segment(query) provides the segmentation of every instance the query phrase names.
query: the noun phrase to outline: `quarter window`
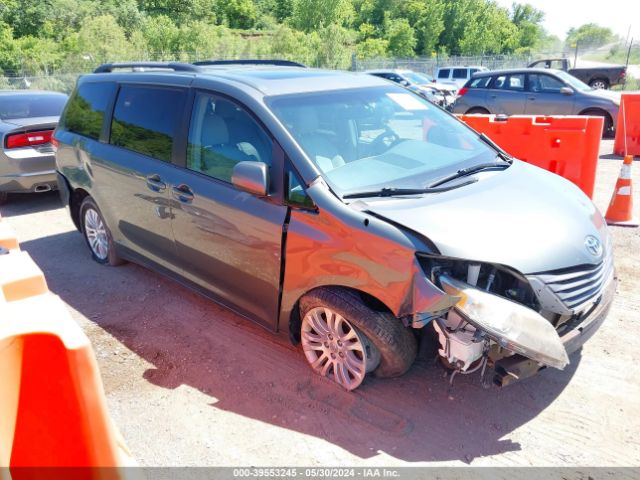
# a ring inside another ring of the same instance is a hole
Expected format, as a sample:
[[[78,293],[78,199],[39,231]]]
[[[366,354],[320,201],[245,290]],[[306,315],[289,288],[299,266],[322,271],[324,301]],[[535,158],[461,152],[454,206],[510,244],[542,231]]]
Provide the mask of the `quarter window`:
[[[106,110],[112,97],[115,87],[115,83],[83,83],[75,92],[70,99],[60,122],[60,129],[76,133],[92,139],[99,139],[102,128]]]
[[[177,89],[126,85],[121,87],[115,107],[111,128],[111,139],[110,143],[170,163],[174,139],[183,110],[187,92],[181,89]]]
[[[271,138],[247,111],[226,99],[203,93],[198,93],[195,99],[190,126],[187,159],[187,168],[200,172],[223,181],[230,182],[234,166],[241,161],[256,161],[263,162],[270,166],[272,162],[272,150],[273,146]]]

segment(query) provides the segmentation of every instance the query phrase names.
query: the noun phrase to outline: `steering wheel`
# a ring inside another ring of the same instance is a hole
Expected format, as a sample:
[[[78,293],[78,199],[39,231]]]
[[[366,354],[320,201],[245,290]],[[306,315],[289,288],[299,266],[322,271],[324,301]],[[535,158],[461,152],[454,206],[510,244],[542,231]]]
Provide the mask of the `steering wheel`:
[[[386,127],[384,131],[381,133],[372,141],[371,146],[372,150],[377,152],[380,151],[385,151],[391,148],[404,140],[395,132],[388,127]]]

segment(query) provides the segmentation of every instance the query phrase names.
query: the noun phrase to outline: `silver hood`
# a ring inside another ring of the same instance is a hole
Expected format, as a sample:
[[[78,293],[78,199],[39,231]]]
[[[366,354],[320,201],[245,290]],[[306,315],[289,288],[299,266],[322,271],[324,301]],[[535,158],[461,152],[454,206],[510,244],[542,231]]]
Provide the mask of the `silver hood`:
[[[577,187],[563,178],[537,167],[516,160],[511,167],[503,171],[481,174],[480,180],[476,183],[446,192],[412,197],[395,197],[367,200],[367,210],[414,231],[431,240],[443,255],[460,258],[507,265],[525,274],[549,271],[584,264],[598,264],[603,256],[596,257],[588,251],[585,245],[586,237],[590,235],[599,239],[606,252],[611,248],[605,221],[590,199]]]

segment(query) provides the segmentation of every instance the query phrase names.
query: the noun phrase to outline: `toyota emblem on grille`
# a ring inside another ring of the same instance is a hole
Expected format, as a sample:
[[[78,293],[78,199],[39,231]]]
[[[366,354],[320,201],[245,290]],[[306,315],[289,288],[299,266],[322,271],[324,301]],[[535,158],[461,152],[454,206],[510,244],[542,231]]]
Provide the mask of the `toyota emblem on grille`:
[[[585,238],[585,246],[588,252],[592,254],[595,257],[600,257],[603,252],[603,248],[601,242],[595,237],[590,235]]]

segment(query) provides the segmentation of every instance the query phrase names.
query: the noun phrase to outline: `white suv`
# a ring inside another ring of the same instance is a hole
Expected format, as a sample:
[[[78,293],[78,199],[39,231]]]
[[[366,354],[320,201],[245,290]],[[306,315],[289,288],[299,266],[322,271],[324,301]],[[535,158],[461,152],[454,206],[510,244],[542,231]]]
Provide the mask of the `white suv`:
[[[444,67],[438,68],[435,75],[439,83],[455,85],[459,89],[463,87],[466,82],[470,79],[473,74],[479,71],[484,71],[489,70],[485,67],[479,66],[466,66],[462,67]]]

